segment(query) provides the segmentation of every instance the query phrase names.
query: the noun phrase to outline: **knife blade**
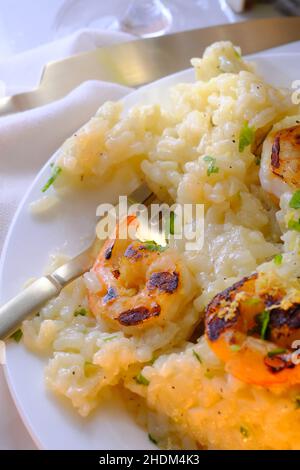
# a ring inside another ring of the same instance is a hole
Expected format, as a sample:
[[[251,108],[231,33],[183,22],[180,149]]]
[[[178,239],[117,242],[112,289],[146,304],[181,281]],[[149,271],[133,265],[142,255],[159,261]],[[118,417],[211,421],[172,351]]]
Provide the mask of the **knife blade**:
[[[222,25],[176,33],[160,37],[140,40],[99,48],[95,50],[70,57],[63,60],[50,63],[44,69],[39,87],[32,91],[0,99],[0,116],[23,111],[45,105],[62,98],[83,82],[89,80],[97,80],[113,82],[130,87],[138,87],[189,67],[191,58],[201,56],[206,47],[215,41],[228,40],[241,47],[244,55],[257,52],[291,42],[300,39],[300,17],[272,18]]]

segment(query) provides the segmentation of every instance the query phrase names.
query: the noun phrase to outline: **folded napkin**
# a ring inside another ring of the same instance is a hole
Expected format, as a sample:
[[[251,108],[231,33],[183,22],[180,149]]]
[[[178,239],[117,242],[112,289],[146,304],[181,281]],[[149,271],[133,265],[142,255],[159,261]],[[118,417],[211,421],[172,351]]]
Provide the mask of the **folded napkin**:
[[[114,44],[120,42],[127,42],[136,38],[126,33],[118,32],[111,32],[87,29],[81,29],[71,35],[20,54],[15,55],[0,62],[0,81],[4,82],[5,87],[3,91],[3,84],[0,88],[0,93],[4,91],[9,95],[20,93],[24,91],[33,89],[39,82],[44,65],[52,61],[59,60],[72,55],[92,50],[98,47]]]
[[[63,142],[68,137],[89,119],[106,100],[118,100],[132,90],[115,84],[94,81],[90,81],[83,84],[64,98],[46,106],[14,115],[0,118],[0,255],[11,220],[22,197],[39,170]],[[0,63],[0,94],[15,94],[33,88],[38,84],[43,67],[45,63],[78,53],[94,49],[101,46],[133,39],[130,35],[119,33],[112,33],[90,30],[81,30],[73,35],[38,48],[15,56]],[[33,449],[35,446],[20,419],[10,396],[1,367],[0,368],[0,403],[5,404],[1,409],[0,432],[0,449]]]
[[[64,98],[51,104],[15,115],[0,118],[0,254],[2,249],[7,230],[17,206],[29,185],[38,171],[63,142],[69,136],[90,118],[104,101],[120,99],[131,90],[119,85],[95,81],[90,81],[83,84]],[[44,61],[54,60],[75,53],[93,49],[102,45],[119,41],[130,40],[131,36],[120,33],[105,33],[83,30],[71,36],[15,57],[0,64],[0,77],[5,83],[5,89],[15,92],[25,88],[33,88],[38,82]],[[22,77],[22,84],[17,82],[17,77]]]

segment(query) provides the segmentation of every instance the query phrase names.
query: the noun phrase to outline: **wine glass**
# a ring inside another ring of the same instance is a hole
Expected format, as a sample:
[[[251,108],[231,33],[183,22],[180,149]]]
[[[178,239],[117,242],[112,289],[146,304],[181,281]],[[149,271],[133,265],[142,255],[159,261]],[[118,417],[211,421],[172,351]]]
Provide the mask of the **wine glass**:
[[[71,29],[88,26],[106,30],[125,32],[142,37],[152,37],[161,35],[165,33],[170,29],[172,22],[172,15],[169,8],[166,7],[161,0],[114,0],[109,2],[105,0],[66,0],[62,6],[56,17],[55,28],[59,36],[62,36],[69,33]]]
[[[164,6],[161,0],[133,0],[130,4],[123,17],[119,21],[119,27],[122,31],[143,37],[152,37],[164,34],[170,27],[172,20],[172,16],[170,10]]]

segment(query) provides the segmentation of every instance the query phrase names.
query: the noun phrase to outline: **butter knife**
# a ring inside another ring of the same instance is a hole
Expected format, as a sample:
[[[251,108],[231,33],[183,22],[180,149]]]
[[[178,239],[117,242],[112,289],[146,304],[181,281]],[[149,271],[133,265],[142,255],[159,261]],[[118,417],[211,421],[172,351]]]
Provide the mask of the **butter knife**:
[[[30,286],[26,288],[5,304],[0,307],[0,340],[7,339],[20,325],[27,318],[37,313],[42,306],[48,301],[57,296],[65,286],[86,272],[93,266],[97,253],[101,246],[101,240],[96,238],[92,244],[84,251],[61,266],[51,274],[40,278],[34,281]],[[145,182],[128,196],[129,204],[142,203],[147,206],[156,198]]]
[[[243,54],[250,54],[281,45],[300,39],[300,17],[283,18],[258,19],[257,20],[216,26],[177,33],[155,38],[139,40],[101,48],[56,62],[50,63],[45,67],[39,87],[32,91],[0,99],[0,116],[23,111],[45,105],[62,98],[83,82],[89,80],[99,80],[117,83],[130,87],[139,87],[165,76],[190,67],[190,58],[201,56],[205,48],[214,41],[229,40],[242,48]]]

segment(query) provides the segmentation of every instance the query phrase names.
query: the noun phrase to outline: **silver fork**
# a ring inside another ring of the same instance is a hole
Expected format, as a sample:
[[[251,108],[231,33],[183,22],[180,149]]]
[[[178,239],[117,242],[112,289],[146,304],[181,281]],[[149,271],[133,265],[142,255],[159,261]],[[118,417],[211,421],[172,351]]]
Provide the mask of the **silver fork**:
[[[20,326],[23,321],[29,317],[36,314],[45,303],[58,295],[64,287],[89,270],[93,265],[97,253],[101,245],[101,241],[96,238],[92,244],[84,251],[57,269],[51,274],[40,278],[36,280],[29,286],[0,308],[0,340],[8,339]],[[143,183],[132,193],[128,197],[129,204],[142,203],[147,206],[154,200],[155,196],[146,184],[147,183]]]

